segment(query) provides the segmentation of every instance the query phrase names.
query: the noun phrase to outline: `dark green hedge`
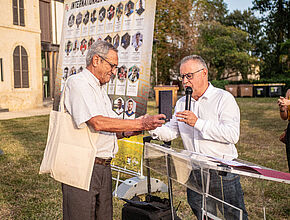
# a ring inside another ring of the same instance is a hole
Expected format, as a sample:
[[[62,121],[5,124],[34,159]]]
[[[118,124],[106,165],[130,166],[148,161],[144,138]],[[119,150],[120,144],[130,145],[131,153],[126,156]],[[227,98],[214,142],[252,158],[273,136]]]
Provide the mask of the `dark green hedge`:
[[[218,88],[225,89],[225,85],[228,85],[229,83],[229,81],[225,80],[213,80],[209,82],[213,83],[211,84],[214,86]]]

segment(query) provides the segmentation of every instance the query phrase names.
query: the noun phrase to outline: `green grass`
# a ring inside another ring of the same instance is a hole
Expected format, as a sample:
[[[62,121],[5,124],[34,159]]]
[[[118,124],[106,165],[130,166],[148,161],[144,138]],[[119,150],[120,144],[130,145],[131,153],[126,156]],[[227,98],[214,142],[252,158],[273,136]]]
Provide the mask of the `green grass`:
[[[0,219],[6,220],[39,219],[62,219],[62,200],[60,184],[55,181],[47,175],[37,175],[45,146],[48,124],[48,116],[38,116],[28,118],[5,120],[0,121],[0,148],[6,153],[0,156]],[[240,140],[237,145],[240,158],[252,162],[284,172],[288,171],[286,159],[285,146],[277,139],[285,128],[287,123],[279,118],[279,111],[277,107],[275,98],[238,98],[237,101],[241,110],[241,133]],[[241,180],[245,195],[245,203],[251,219],[263,219],[263,205],[266,209],[267,219],[290,219],[290,185],[269,181],[242,177]],[[194,219],[186,200],[185,187],[174,182],[173,187],[175,207],[181,202],[178,214],[182,219]],[[114,219],[121,219],[121,209],[124,202],[114,198]],[[158,111],[155,107],[155,101],[148,101],[148,113],[152,114]],[[173,147],[182,148],[182,141],[178,139],[173,141]],[[167,183],[167,179],[153,173],[158,178]],[[158,194],[164,198],[167,194]]]

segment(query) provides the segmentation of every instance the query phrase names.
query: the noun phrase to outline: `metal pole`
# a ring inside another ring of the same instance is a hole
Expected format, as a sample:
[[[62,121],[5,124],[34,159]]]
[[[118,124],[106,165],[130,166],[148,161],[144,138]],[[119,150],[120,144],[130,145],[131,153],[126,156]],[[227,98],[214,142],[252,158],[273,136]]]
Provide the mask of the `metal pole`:
[[[145,163],[147,167],[147,185],[148,195],[151,195],[151,181],[150,177],[149,158],[147,158],[146,160],[145,158]],[[143,150],[143,156],[144,158],[144,154],[145,144],[146,142],[151,143],[149,142],[153,139],[152,138],[151,136],[146,136],[148,137],[144,137],[143,140],[144,147]]]
[[[171,171],[171,156],[167,154],[166,157],[167,174],[168,182],[168,190],[170,205],[171,211],[171,215],[173,220],[175,219],[174,216],[174,208],[173,203],[172,188]]]
[[[171,211],[171,215],[173,220],[175,219],[174,212],[173,199],[172,188],[171,171],[171,156],[167,154],[166,155],[166,164],[167,170],[168,186],[168,192],[170,204]],[[164,142],[164,146],[170,148],[171,144],[171,142]]]

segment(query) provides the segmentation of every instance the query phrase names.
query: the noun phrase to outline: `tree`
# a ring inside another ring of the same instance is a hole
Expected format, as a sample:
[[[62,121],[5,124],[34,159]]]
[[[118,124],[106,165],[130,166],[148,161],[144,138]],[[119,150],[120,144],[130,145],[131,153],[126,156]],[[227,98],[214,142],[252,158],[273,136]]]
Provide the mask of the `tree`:
[[[240,72],[243,78],[243,79],[247,79],[247,75],[252,72],[251,66],[256,62],[255,58],[250,56],[248,52],[251,46],[248,40],[248,34],[243,31],[231,26],[226,26],[217,22],[206,22],[200,26],[200,36],[198,42],[198,46],[197,50],[200,55],[208,62],[209,72],[209,77],[211,80],[216,79],[226,79],[232,76],[236,75]]]
[[[153,50],[152,68],[153,74],[153,81],[158,83],[168,84],[170,81],[170,77],[173,73],[177,73],[178,64],[181,59],[185,56],[192,54],[196,52],[196,47],[199,35],[199,25],[206,21],[221,20],[227,12],[226,6],[222,0],[158,0],[156,7],[155,25],[154,36],[155,42]],[[155,67],[157,62],[157,68]],[[156,80],[155,75],[158,79]]]
[[[157,84],[169,84],[170,80],[170,71],[180,60],[184,56],[191,53],[194,47],[194,38],[191,36],[196,33],[189,33],[183,25],[190,24],[193,0],[158,0],[156,7],[155,24],[154,37],[155,41],[153,51],[152,67],[154,82],[157,81]],[[158,76],[156,81],[155,76]],[[156,62],[157,64],[157,69],[156,66]]]
[[[259,23],[251,11],[242,12],[236,12],[228,16],[226,5],[223,0],[158,0],[156,8],[154,39],[152,66],[153,78],[154,83],[168,84],[171,80],[172,75],[177,74],[179,61],[185,56],[193,54],[198,54],[204,57],[210,68],[210,79],[226,79],[230,77],[241,73],[243,78],[246,79],[248,74],[252,72],[251,67],[257,60],[254,55],[260,52],[255,48],[262,48],[256,40],[260,29]]]
[[[287,72],[282,68],[281,57],[282,54],[281,47],[290,37],[289,29],[290,13],[290,5],[289,0],[253,0],[253,10],[259,11],[262,16],[262,20],[264,25],[264,36],[261,42],[261,57],[263,60],[263,64],[261,67],[261,73],[263,77],[268,78],[278,74],[287,76]]]
[[[238,10],[234,10],[233,12],[226,16],[222,22],[223,25],[235,27],[247,33],[248,33],[248,40],[251,45],[250,51],[249,51],[252,55],[257,56],[261,56],[260,46],[259,46],[261,43],[261,39],[263,35],[261,21],[260,19],[256,17],[251,9],[247,9],[242,12]]]
[[[224,18],[224,17],[228,12],[226,5],[224,2],[224,0],[196,0],[193,6],[194,10],[195,19],[199,20],[199,24],[201,22],[211,21],[222,22]]]
[[[281,51],[280,62],[282,65],[282,71],[286,73],[285,74],[286,76],[290,76],[290,39],[287,40],[287,41],[281,44]]]

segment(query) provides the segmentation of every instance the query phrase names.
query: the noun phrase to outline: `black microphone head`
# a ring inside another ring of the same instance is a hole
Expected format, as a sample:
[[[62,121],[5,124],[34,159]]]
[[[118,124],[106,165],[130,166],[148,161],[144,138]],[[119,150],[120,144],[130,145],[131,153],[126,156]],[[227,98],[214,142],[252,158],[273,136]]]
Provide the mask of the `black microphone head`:
[[[191,95],[193,91],[191,87],[186,87],[185,95],[186,94],[187,95]]]
[[[186,91],[185,92],[186,96],[185,105],[185,110],[190,110],[191,100],[192,93],[193,91],[191,87],[186,87]]]

